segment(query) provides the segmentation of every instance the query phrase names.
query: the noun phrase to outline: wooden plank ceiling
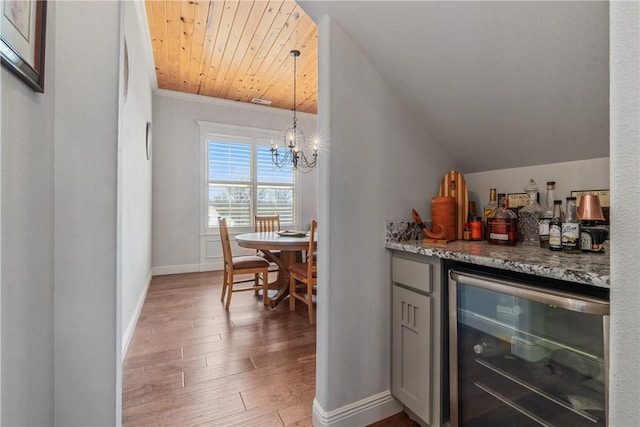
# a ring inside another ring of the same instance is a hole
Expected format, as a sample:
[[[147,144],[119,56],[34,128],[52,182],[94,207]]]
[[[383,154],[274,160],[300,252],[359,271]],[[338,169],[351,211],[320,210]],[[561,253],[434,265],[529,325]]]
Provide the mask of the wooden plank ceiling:
[[[271,107],[293,110],[293,58],[290,53],[294,48],[302,52],[297,61],[297,111],[317,114],[317,29],[314,23],[293,0],[267,1],[236,0],[232,1],[188,0],[173,1],[157,0],[145,0],[157,78],[158,88],[249,103],[254,97],[272,101]]]

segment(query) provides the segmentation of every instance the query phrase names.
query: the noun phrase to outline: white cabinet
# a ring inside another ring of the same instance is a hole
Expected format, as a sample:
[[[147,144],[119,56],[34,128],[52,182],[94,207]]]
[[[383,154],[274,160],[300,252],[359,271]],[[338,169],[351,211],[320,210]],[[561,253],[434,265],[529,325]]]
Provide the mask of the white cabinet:
[[[441,426],[441,399],[442,389],[441,348],[441,294],[440,259],[432,257],[404,253],[394,252],[392,256],[392,393],[411,412],[420,419],[421,423],[428,426]]]

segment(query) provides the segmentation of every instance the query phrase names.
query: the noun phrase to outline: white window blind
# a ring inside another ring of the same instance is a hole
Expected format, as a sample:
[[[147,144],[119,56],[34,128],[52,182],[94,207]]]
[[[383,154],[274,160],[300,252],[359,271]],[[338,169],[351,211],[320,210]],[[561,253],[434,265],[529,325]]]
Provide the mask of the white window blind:
[[[270,146],[262,144],[260,139],[250,139],[246,142],[229,141],[233,139],[210,135],[206,140],[207,152],[207,228],[218,228],[218,216],[226,217],[229,227],[246,228],[253,228],[253,215],[280,215],[282,226],[295,224],[296,212],[295,176],[291,167],[284,169],[275,168],[272,164]]]

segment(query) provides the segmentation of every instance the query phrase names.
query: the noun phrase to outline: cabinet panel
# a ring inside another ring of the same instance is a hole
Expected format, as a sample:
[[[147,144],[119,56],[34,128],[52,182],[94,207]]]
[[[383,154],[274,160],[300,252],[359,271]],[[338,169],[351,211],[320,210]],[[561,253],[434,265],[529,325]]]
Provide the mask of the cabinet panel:
[[[393,338],[392,361],[392,393],[412,411],[428,424],[432,423],[432,358],[432,308],[433,302],[431,297],[394,285],[393,290],[393,305],[392,334]]]
[[[432,292],[432,264],[417,262],[407,259],[396,257],[392,257],[392,278],[393,282],[402,284],[409,287],[414,288],[423,292]]]

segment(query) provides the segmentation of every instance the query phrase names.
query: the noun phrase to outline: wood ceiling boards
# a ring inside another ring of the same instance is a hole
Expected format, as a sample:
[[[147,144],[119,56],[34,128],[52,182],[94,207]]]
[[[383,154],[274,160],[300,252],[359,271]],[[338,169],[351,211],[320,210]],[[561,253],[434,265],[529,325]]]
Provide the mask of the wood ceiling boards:
[[[158,88],[249,103],[254,97],[272,101],[271,107],[293,109],[293,59],[289,53],[292,49],[300,50],[301,54],[297,60],[297,111],[317,114],[317,29],[314,23],[293,0],[279,1],[253,1],[249,0],[221,1],[197,0],[185,1],[145,0],[147,16],[151,36]]]

